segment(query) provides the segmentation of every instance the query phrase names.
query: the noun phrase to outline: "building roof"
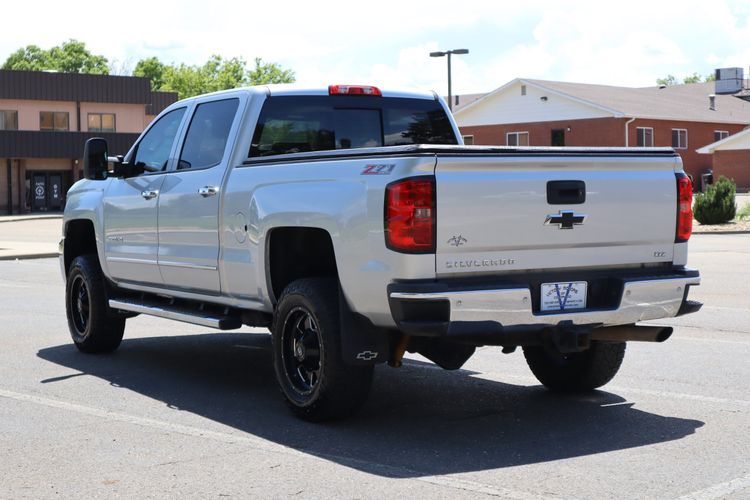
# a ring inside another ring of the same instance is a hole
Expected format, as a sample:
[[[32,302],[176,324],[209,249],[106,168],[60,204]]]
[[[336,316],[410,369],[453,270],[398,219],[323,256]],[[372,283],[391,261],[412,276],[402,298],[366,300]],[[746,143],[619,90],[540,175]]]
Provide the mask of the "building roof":
[[[617,117],[631,117],[651,119],[724,123],[750,124],[750,103],[731,95],[715,95],[715,110],[709,108],[709,96],[714,94],[714,82],[654,87],[636,88],[519,78],[454,111],[456,113],[481,105],[490,96],[498,94],[516,83],[530,85],[606,111]]]
[[[172,92],[156,92],[151,90],[149,79],[145,77],[102,75],[35,71],[0,70],[0,99],[98,102],[109,103],[142,104],[148,105],[150,114],[156,114],[170,104],[177,101],[177,94]]]
[[[471,94],[453,95],[453,106],[452,111],[454,113],[471,103],[487,95],[486,93],[474,93],[476,94]],[[448,102],[448,97],[444,96],[446,103]]]
[[[747,128],[742,131],[710,144],[696,150],[698,153],[705,154],[711,154],[718,150],[741,150],[750,149],[750,128]]]

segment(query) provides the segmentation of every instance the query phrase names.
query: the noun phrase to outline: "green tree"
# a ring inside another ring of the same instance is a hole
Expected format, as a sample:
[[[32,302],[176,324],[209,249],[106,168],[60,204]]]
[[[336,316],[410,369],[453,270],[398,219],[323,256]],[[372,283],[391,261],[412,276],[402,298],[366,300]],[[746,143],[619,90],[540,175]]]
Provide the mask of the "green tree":
[[[36,71],[49,70],[70,73],[108,74],[108,60],[103,56],[93,54],[86,48],[85,43],[71,39],[46,51],[35,45],[29,45],[12,53],[2,66],[3,69],[18,70],[32,70]]]
[[[255,58],[255,68],[248,73],[248,85],[255,85],[271,84],[284,83],[293,83],[296,78],[294,71],[289,69],[284,69],[276,63],[264,63],[261,58]]]
[[[9,70],[41,71],[49,68],[48,57],[48,52],[35,45],[29,45],[23,48],[20,48],[10,55],[3,64],[2,69]]]
[[[657,85],[664,85],[668,86],[677,84],[678,83],[676,77],[673,75],[669,74],[664,78],[658,78],[656,81]]]
[[[670,74],[663,78],[656,79],[657,85],[667,85],[665,86],[676,85],[681,83],[686,84],[689,84],[707,82],[711,82],[715,80],[715,74],[711,73],[704,76],[701,75],[696,72],[692,74],[687,76],[680,82],[675,76]]]
[[[150,57],[150,58],[139,60],[133,71],[133,76],[146,77],[150,80],[152,89],[159,89],[163,87],[165,80],[165,74],[167,67],[156,57]]]
[[[274,83],[291,83],[295,79],[293,70],[285,69],[275,63],[265,63],[259,58],[255,58],[255,65],[254,69],[248,69],[245,59],[236,57],[225,59],[218,55],[212,55],[206,63],[201,65],[172,64],[168,66],[155,57],[145,59],[138,62],[133,75],[150,77],[153,90],[176,91],[181,99],[205,93],[251,85]]]

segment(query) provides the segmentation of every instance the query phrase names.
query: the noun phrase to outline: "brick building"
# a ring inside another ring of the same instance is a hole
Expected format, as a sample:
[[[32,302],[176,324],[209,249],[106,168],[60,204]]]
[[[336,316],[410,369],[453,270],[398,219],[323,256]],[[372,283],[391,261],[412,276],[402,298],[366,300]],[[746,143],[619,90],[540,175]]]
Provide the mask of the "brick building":
[[[36,211],[56,211],[64,208],[65,194],[71,184],[82,177],[82,156],[84,143],[89,137],[99,136],[108,139],[111,154],[125,154],[147,124],[164,108],[178,99],[176,93],[152,92],[148,78],[132,77],[0,70],[0,215]]]
[[[680,154],[686,171],[695,178],[712,168],[712,156],[697,153],[697,149],[742,131],[750,122],[750,102],[731,95],[715,95],[713,82],[659,87],[635,88],[524,79],[518,78],[476,100],[454,107],[454,115],[466,142],[481,145],[582,146],[671,146]]]
[[[712,158],[714,180],[723,175],[734,180],[739,190],[746,191],[750,191],[750,128],[733,135],[725,138],[701,148],[697,151],[699,154],[710,155]]]

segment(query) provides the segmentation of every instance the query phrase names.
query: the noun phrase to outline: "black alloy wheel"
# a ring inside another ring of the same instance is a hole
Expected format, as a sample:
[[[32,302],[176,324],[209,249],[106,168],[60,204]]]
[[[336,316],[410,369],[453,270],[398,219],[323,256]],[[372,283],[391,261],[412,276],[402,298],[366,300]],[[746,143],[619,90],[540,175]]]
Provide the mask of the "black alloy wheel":
[[[77,348],[83,352],[90,353],[101,353],[114,351],[120,344],[123,336],[125,324],[125,317],[110,309],[108,303],[108,289],[106,279],[101,270],[97,256],[92,254],[75,257],[69,267],[66,284],[66,312],[70,334]]]
[[[282,356],[285,374],[290,385],[302,396],[308,396],[314,391],[320,378],[323,356],[324,358],[323,346],[318,326],[312,314],[303,307],[296,307],[287,315],[282,332]]]
[[[344,418],[356,412],[368,396],[372,381],[373,366],[357,366],[346,363],[342,356],[342,333],[339,315],[339,293],[337,280],[333,278],[307,278],[294,281],[285,288],[275,307],[272,331],[274,366],[277,382],[292,412],[301,418],[311,421],[320,421]]]

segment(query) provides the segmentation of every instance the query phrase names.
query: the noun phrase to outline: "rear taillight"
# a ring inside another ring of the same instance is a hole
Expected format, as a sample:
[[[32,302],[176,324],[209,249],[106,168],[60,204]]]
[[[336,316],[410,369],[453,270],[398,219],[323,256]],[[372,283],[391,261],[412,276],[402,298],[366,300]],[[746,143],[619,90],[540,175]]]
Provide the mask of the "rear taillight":
[[[386,246],[395,251],[406,253],[435,253],[435,186],[434,177],[426,176],[404,179],[390,184],[386,187],[385,204],[385,230]]]
[[[381,92],[378,88],[373,86],[351,85],[329,85],[329,95],[354,95],[377,96],[382,96]]]
[[[693,212],[692,211],[692,183],[689,177],[682,173],[677,173],[677,193],[678,197],[677,214],[676,243],[689,241],[692,231]]]

